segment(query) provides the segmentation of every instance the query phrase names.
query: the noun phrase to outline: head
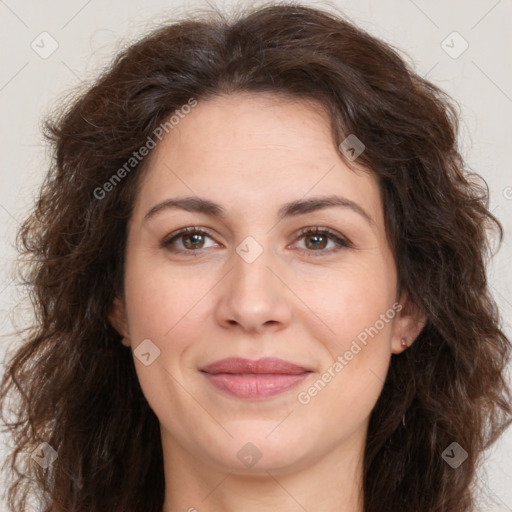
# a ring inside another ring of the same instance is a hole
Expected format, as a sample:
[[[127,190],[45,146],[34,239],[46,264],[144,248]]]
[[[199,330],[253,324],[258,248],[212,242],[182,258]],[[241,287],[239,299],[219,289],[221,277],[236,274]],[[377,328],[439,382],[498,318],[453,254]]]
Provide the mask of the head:
[[[304,7],[278,5],[243,13],[229,21],[214,15],[164,26],[122,52],[103,75],[60,116],[47,124],[47,133],[56,154],[35,210],[20,231],[21,252],[37,261],[23,277],[32,286],[38,327],[17,353],[3,382],[7,390],[15,381],[31,407],[23,450],[45,440],[58,451],[51,485],[40,473],[39,483],[65,505],[93,499],[97,509],[160,510],[163,498],[162,443],[176,452],[193,454],[199,463],[245,474],[288,473],[354,441],[362,443],[361,463],[366,510],[465,510],[471,502],[470,487],[480,452],[496,438],[506,424],[488,411],[511,413],[503,373],[511,346],[499,327],[496,309],[486,283],[487,229],[493,225],[501,236],[501,226],[487,209],[486,190],[472,181],[457,150],[457,115],[447,96],[412,71],[394,49],[334,14]],[[262,356],[280,357],[310,371],[301,385],[270,400],[246,402],[213,391],[201,370],[215,360],[234,356],[256,359]],[[469,454],[456,473],[440,455],[455,439]],[[254,467],[244,467],[237,454],[251,442],[263,456]],[[164,202],[189,197],[180,208]],[[29,360],[40,362],[36,371],[29,370]],[[134,468],[129,475],[118,473],[122,467]],[[444,489],[427,495],[424,489]]]
[[[309,464],[339,445],[364,436],[369,416],[381,392],[391,356],[403,353],[402,339],[414,341],[425,324],[425,315],[407,299],[405,290],[399,290],[395,260],[387,234],[378,180],[374,174],[346,165],[332,139],[330,121],[322,105],[269,92],[231,93],[200,101],[154,149],[139,187],[127,228],[123,289],[114,302],[110,317],[124,344],[136,350],[142,341],[156,352],[147,362],[134,358],[141,387],[170,442],[193,452],[198,460],[231,470],[243,470],[237,452],[248,442],[256,446],[263,456],[252,472],[291,471],[299,464]],[[210,363],[229,357],[277,357],[311,370],[308,378],[294,391],[258,402],[242,400],[220,393],[208,384],[201,370]],[[348,204],[312,209],[314,198],[328,198],[337,195]],[[225,211],[222,215],[197,208],[201,200],[209,201]],[[181,209],[166,202],[192,195],[192,202]],[[332,381],[323,389],[314,385],[331,368]],[[295,205],[279,216],[284,204],[309,201],[308,212]],[[333,234],[315,234],[315,226]],[[294,415],[274,429],[291,411]],[[183,227],[197,230],[183,233]]]

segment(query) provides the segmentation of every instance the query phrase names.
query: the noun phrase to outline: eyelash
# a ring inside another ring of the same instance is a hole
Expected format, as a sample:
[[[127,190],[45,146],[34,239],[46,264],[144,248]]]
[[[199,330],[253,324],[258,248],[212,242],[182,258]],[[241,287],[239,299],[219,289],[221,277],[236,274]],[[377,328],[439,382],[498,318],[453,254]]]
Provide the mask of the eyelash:
[[[348,239],[329,229],[316,226],[304,228],[299,231],[297,241],[303,238],[307,235],[325,235],[331,240],[338,244],[337,248],[327,250],[323,249],[319,250],[303,249],[297,249],[303,253],[307,253],[312,256],[316,257],[329,255],[344,248],[353,248],[352,244]],[[161,243],[161,247],[167,249],[172,252],[178,254],[185,254],[195,257],[200,256],[203,249],[198,249],[194,250],[170,249],[169,246],[183,235],[191,233],[205,235],[212,238],[208,232],[197,227],[187,227],[171,234],[164,239]]]

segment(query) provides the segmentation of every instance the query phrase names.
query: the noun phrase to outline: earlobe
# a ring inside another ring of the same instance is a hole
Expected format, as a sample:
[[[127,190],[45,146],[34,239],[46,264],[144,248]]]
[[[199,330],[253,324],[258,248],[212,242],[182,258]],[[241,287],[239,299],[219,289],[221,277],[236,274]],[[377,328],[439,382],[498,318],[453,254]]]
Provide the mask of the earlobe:
[[[392,352],[398,354],[410,347],[418,336],[426,324],[427,317],[415,303],[414,303],[404,294],[400,303],[403,307],[399,312],[395,323],[392,344]]]
[[[123,300],[116,296],[113,301],[110,308],[108,315],[108,319],[111,324],[115,329],[123,338],[122,343],[126,346],[130,346],[130,340],[127,320],[126,309],[125,305]]]

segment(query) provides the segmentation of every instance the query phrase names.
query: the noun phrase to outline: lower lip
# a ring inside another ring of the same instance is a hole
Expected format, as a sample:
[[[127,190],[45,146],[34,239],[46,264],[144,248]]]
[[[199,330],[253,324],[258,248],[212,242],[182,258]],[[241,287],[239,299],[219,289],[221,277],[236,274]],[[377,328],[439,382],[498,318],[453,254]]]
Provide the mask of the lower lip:
[[[210,383],[218,389],[238,398],[251,399],[262,399],[282,393],[302,382],[311,372],[297,374],[229,374],[225,373],[215,374],[204,373]]]

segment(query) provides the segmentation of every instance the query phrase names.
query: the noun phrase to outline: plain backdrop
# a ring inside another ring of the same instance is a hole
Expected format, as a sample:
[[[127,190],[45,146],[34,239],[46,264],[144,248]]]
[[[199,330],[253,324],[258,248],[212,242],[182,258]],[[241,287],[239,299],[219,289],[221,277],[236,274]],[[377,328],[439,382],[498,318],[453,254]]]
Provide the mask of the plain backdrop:
[[[115,0],[107,2],[98,0],[0,0],[0,45],[1,63],[0,88],[1,120],[0,255],[0,359],[4,358],[6,347],[14,341],[7,335],[13,328],[11,309],[19,297],[19,290],[12,281],[10,266],[15,256],[13,246],[14,234],[31,205],[48,166],[48,152],[42,140],[40,128],[42,119],[49,110],[62,104],[63,93],[92,79],[120,48],[150,29],[192,8],[207,8],[209,3],[162,0]],[[512,115],[512,73],[510,64],[512,0],[340,0],[328,3],[307,1],[302,3],[322,7],[335,6],[361,27],[389,42],[401,51],[418,72],[448,92],[459,103],[462,123],[460,142],[467,164],[487,181],[490,191],[490,208],[503,223],[505,230],[504,242],[489,268],[490,285],[498,303],[507,335],[512,337],[512,264],[512,175],[511,171]],[[476,481],[480,491],[482,511],[512,512],[512,429],[509,429],[498,444],[490,451]],[[232,3],[210,0],[212,5],[228,10]],[[0,450],[0,463],[6,455]],[[0,492],[6,487],[2,479]],[[0,501],[0,510],[7,509]]]

